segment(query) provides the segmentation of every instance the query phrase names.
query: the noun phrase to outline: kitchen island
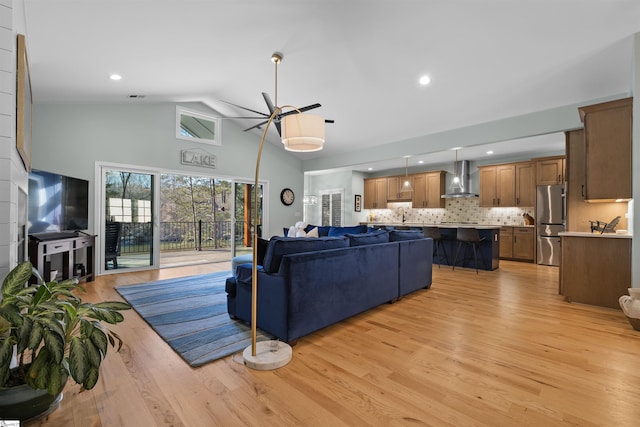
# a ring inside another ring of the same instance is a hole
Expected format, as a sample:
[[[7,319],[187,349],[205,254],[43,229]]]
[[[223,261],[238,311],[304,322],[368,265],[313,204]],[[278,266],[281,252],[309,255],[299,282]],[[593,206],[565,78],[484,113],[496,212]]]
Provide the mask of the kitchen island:
[[[361,223],[372,227],[391,229],[417,229],[421,230],[425,227],[438,227],[442,236],[442,244],[445,251],[440,251],[440,260],[437,259],[435,249],[433,262],[436,264],[453,266],[454,259],[458,246],[458,242],[456,237],[458,228],[476,228],[481,238],[485,239],[479,244],[478,261],[478,269],[487,270],[494,270],[499,268],[499,255],[500,244],[499,239],[500,229],[500,225],[486,225],[459,223],[451,223],[429,224],[405,222],[406,223],[395,223],[367,222]],[[459,259],[456,265],[458,267],[471,268],[475,268],[472,249],[467,248],[466,255],[463,260]],[[465,249],[464,245],[461,250]],[[462,258],[462,254],[458,258]],[[483,265],[483,260],[486,265]]]
[[[563,232],[559,233],[561,240],[561,256],[559,290],[559,294],[564,296],[567,301],[619,309],[618,300],[620,296],[628,294],[627,288],[631,287],[631,250],[632,236],[628,234],[576,232]]]

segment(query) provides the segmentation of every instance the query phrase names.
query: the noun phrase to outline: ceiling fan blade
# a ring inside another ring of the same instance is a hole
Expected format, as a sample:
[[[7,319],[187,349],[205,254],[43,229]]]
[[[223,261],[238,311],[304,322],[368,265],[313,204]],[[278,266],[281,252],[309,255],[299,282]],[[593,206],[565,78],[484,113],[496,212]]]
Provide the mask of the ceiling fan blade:
[[[275,111],[275,107],[267,93],[263,92],[262,94],[265,101],[268,107],[270,113],[269,116]]]
[[[261,129],[264,125],[268,123],[268,121],[264,121],[262,122],[257,124],[244,130],[245,132],[253,129]],[[281,126],[280,122],[277,122],[273,121],[279,135],[281,135]]]
[[[258,114],[264,117],[268,117],[271,115],[254,110],[235,104],[230,102],[221,100],[221,102],[225,103],[244,110]]]
[[[321,104],[315,104],[293,110],[280,114],[280,117],[284,117],[292,114],[296,114],[320,107],[321,107]]]
[[[335,123],[335,121],[330,119],[326,119],[325,122],[326,123]]]
[[[220,117],[223,119],[252,119],[265,120],[265,117],[251,117],[233,116],[229,116],[225,117]]]
[[[259,128],[267,123],[268,123],[268,121],[264,121],[262,122],[257,124],[246,129],[244,129],[245,132],[251,130],[255,128]]]

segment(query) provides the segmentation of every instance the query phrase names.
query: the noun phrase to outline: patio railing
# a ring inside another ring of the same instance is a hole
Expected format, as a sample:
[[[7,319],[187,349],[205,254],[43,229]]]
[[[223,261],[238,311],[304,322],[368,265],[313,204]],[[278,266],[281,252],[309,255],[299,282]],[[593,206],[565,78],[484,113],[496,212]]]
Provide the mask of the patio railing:
[[[206,222],[201,220],[195,223],[191,222],[160,222],[160,251],[199,250],[213,250],[218,249],[227,250],[231,248],[231,240],[233,225],[231,220],[212,222]],[[152,237],[150,223],[128,223],[122,222],[120,249],[121,254],[130,253],[149,252],[151,248]],[[242,242],[243,231],[243,223],[236,223],[235,234],[236,242]]]

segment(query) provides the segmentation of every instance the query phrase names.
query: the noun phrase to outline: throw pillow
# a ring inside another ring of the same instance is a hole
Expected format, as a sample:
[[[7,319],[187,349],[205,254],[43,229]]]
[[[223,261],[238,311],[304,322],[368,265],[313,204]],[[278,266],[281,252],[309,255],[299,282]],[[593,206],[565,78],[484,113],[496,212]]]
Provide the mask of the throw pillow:
[[[306,233],[306,237],[319,237],[318,227],[313,228],[313,229]]]
[[[319,237],[327,237],[329,232],[330,227],[328,226],[318,226],[309,224],[305,228],[305,232],[310,232],[313,228],[317,228]]]
[[[257,253],[257,265],[259,266],[263,265],[263,263],[266,252],[269,242],[268,240],[260,238],[258,238]]]

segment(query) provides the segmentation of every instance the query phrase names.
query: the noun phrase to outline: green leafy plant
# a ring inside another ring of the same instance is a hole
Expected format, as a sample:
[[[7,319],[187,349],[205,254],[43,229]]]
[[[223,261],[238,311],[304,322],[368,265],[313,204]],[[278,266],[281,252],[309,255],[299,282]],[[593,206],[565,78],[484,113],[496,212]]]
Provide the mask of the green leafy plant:
[[[45,282],[28,261],[12,269],[2,283],[0,307],[0,387],[27,384],[35,389],[47,389],[49,394],[56,395],[62,391],[69,376],[85,389],[92,389],[97,383],[100,365],[106,355],[109,344],[119,351],[123,343],[122,339],[103,324],[116,324],[125,320],[120,311],[130,309],[128,304],[116,301],[99,302],[94,304],[83,302],[77,295],[78,291],[85,291],[74,278],[59,282]],[[10,369],[14,348],[17,355],[17,366]],[[38,279],[36,284],[27,283],[33,275]]]

